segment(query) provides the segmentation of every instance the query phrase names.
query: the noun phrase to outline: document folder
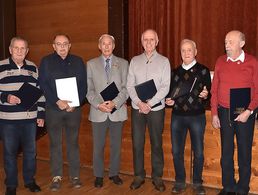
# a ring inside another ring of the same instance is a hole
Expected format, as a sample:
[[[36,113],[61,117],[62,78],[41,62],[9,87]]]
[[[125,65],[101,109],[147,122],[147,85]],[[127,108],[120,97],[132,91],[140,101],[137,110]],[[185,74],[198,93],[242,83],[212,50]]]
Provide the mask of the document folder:
[[[114,81],[112,83],[108,85],[105,89],[100,92],[100,94],[102,97],[104,101],[111,101],[115,98],[116,98],[119,93],[119,91]],[[116,111],[116,108],[114,108],[111,112],[111,114]]]
[[[21,102],[19,105],[20,106],[25,109],[28,110],[35,104],[42,95],[43,93],[40,89],[26,82],[20,87],[20,88],[15,95],[20,98]]]
[[[230,106],[229,113],[230,121],[234,121],[235,118],[240,114],[247,109],[250,103],[251,99],[251,89],[249,88],[233,88],[231,89],[230,90]]]
[[[193,81],[188,81],[182,82],[176,87],[172,90],[171,95],[171,99],[175,100],[176,99],[183,96],[190,94],[197,80],[197,77],[195,77]]]
[[[154,96],[157,92],[157,90],[153,79],[149,80],[140,84],[136,85],[135,88],[137,94],[139,98],[140,98],[142,102],[146,102]],[[154,108],[158,106],[161,105],[161,102],[158,103],[151,107]]]

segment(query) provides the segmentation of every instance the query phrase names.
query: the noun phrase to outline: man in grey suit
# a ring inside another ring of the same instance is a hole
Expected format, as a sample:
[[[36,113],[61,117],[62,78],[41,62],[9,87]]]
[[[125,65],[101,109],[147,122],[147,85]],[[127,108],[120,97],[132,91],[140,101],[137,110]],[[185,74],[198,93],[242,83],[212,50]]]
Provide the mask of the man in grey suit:
[[[88,88],[87,99],[91,105],[90,110],[89,119],[92,123],[93,139],[93,169],[95,178],[94,186],[100,189],[103,185],[104,165],[104,149],[107,130],[109,128],[110,140],[110,156],[109,179],[113,181],[114,184],[120,185],[123,183],[121,179],[118,175],[120,167],[120,156],[121,142],[123,123],[127,118],[127,107],[125,103],[128,97],[126,87],[128,68],[128,62],[122,58],[116,57],[113,53],[115,46],[115,40],[113,36],[104,33],[99,39],[98,47],[102,53],[99,57],[92,59],[87,62],[87,78]],[[113,99],[108,101],[104,101],[100,93],[103,90],[113,82],[116,84],[119,92],[117,96]],[[111,111],[117,109],[113,112]]]

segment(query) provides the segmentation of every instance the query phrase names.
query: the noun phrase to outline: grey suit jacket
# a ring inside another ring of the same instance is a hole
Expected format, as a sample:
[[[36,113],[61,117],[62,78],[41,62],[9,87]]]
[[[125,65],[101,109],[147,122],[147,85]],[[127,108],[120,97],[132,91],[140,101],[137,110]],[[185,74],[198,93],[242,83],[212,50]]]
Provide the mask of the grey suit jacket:
[[[127,119],[127,107],[125,103],[128,97],[127,89],[126,88],[128,69],[128,62],[121,58],[117,57],[113,55],[112,57],[112,61],[110,75],[109,80],[106,76],[106,73],[104,69],[103,60],[102,56],[92,59],[87,62],[87,77],[88,91],[86,96],[88,100],[91,105],[90,109],[89,120],[93,122],[104,122],[108,116],[111,121],[123,121]],[[104,102],[100,94],[101,91],[106,88],[109,84],[113,82],[114,81],[119,91],[118,95],[113,101],[115,104],[117,109],[113,114],[102,112],[97,108],[99,104]]]

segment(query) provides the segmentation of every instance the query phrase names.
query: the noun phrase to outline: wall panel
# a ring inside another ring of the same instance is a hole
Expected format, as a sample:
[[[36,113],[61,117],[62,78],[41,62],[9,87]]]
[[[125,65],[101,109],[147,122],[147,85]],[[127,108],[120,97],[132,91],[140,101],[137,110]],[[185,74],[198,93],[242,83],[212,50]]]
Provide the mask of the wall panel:
[[[52,51],[52,47],[51,45],[54,35],[58,33],[64,33],[70,36],[72,44],[72,53],[79,55],[83,58],[85,62],[89,59],[98,55],[99,55],[97,45],[99,36],[108,31],[108,6],[107,1],[103,0],[99,1],[83,0],[39,0],[35,1],[27,0],[16,0],[17,24],[17,34],[22,36],[28,39],[30,47],[29,58],[38,64],[43,56]]]

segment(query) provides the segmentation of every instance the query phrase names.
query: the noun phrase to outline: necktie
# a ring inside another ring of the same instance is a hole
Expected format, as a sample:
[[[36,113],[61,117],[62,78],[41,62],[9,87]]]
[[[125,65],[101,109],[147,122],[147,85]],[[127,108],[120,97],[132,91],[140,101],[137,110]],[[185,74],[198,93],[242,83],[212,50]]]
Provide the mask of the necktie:
[[[109,58],[105,60],[105,70],[107,78],[109,78],[110,68],[110,59]]]

